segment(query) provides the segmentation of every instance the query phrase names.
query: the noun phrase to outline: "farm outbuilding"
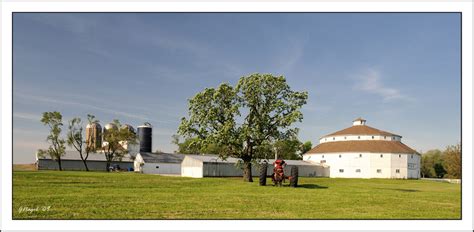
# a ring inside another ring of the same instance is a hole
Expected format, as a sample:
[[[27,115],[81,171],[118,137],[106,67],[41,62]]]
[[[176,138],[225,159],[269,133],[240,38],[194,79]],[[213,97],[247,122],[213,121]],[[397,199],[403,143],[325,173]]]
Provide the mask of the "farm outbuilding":
[[[86,170],[83,162],[78,151],[66,151],[64,155],[61,158],[61,166],[63,170],[78,171]],[[106,171],[106,166],[107,162],[103,153],[90,153],[88,158],[86,162],[89,170],[94,171]],[[57,161],[52,159],[49,157],[40,157],[36,154],[36,166],[38,170],[59,170],[59,166]],[[127,154],[120,159],[115,160],[111,162],[111,166],[117,166],[123,170],[128,170],[133,167],[133,157]]]
[[[177,175],[181,175],[181,163],[183,160],[185,155],[179,154],[161,153],[141,152],[136,155],[134,163],[134,170],[141,173],[148,174]]]
[[[183,160],[181,166],[181,176],[186,177],[202,178],[203,177],[223,177],[242,176],[243,172],[241,168],[237,166],[239,159],[233,158],[222,159],[217,156],[207,155],[186,155]],[[321,177],[329,175],[329,170],[326,166],[300,160],[286,160],[287,165],[285,168],[285,173],[290,173],[291,166],[297,166],[299,170],[299,176],[314,177]],[[272,163],[276,160],[268,160],[267,176],[273,174],[273,168]],[[259,176],[259,169],[258,165],[252,165],[252,176]]]

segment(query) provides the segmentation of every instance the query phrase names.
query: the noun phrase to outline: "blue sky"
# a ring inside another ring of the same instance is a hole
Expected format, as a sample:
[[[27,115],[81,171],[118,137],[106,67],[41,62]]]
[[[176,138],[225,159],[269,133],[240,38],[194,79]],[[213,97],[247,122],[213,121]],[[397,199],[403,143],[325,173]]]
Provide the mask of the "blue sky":
[[[309,92],[308,103],[303,107],[304,121],[296,125],[301,129],[299,136],[302,141],[312,141],[314,146],[321,136],[351,126],[351,121],[360,116],[367,119],[367,125],[402,135],[404,143],[419,151],[445,147],[460,141],[460,18],[459,14],[429,13],[369,13],[252,13],[158,13],[58,14],[16,13],[14,17],[13,138],[14,163],[32,163],[37,148],[46,148],[47,128],[40,123],[41,112],[54,110],[62,112],[66,122],[77,115],[85,120],[88,113],[96,115],[103,125],[116,118],[135,127],[147,121],[153,125],[153,150],[172,152],[176,148],[171,143],[171,135],[175,134],[181,118],[187,115],[187,99],[205,88],[218,86],[221,82],[236,83],[241,76],[259,72],[285,76],[293,90]]]

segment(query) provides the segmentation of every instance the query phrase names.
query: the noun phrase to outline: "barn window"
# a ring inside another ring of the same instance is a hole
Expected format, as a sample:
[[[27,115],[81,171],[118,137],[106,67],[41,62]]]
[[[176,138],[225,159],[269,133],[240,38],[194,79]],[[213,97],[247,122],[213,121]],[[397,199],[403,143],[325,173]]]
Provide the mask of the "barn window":
[[[396,169],[396,173],[400,173],[400,169]]]
[[[360,173],[361,171],[361,169],[356,169],[356,173]]]
[[[401,158],[401,155],[399,153],[399,158]]]
[[[384,139],[386,139],[386,136],[384,136]]]
[[[159,166],[156,166],[156,168],[159,168]]]
[[[358,136],[358,139],[360,139],[360,136]]]
[[[343,138],[346,139],[346,137]]]
[[[333,140],[335,140],[335,137],[333,137]]]
[[[339,173],[343,173],[344,171],[344,169],[339,169]]]
[[[377,173],[382,173],[382,170],[381,169],[377,169]]]
[[[412,160],[413,159],[413,155],[411,155]]]
[[[382,155],[381,153],[380,158],[383,158],[383,154]]]
[[[322,158],[324,158],[324,155],[322,155]]]
[[[374,136],[372,136],[372,139],[374,139]]]
[[[359,157],[362,158],[362,154],[359,154]]]
[[[339,158],[343,157],[341,156],[343,155],[339,155]]]

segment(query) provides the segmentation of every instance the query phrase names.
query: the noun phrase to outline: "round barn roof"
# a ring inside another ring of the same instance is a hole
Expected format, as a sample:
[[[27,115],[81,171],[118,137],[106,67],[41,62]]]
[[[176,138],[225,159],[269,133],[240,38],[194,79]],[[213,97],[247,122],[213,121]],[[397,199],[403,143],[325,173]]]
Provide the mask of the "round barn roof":
[[[308,154],[321,153],[361,152],[378,153],[405,153],[412,154],[417,153],[416,151],[401,142],[401,136],[365,125],[365,119],[357,118],[352,122],[357,122],[352,126],[335,132],[322,137],[319,144],[306,153]]]

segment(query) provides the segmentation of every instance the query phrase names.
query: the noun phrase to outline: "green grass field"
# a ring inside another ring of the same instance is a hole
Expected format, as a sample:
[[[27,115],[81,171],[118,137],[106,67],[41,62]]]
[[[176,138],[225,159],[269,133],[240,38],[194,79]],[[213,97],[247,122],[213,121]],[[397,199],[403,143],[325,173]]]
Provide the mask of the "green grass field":
[[[20,219],[460,219],[460,184],[442,183],[418,180],[356,179],[300,178],[299,188],[264,186],[258,186],[258,178],[252,183],[245,183],[239,178],[208,178],[198,179],[129,173],[123,173],[52,171],[13,171],[13,219]]]

